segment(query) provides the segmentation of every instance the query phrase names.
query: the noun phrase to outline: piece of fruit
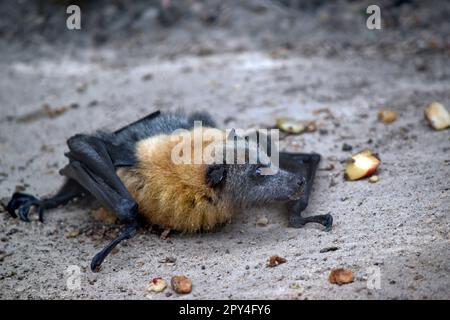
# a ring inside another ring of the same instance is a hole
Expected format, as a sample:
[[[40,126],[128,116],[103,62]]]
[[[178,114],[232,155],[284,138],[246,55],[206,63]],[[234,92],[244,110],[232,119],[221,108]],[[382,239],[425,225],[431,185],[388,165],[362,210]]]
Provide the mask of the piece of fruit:
[[[348,180],[357,180],[371,175],[375,172],[377,168],[381,161],[369,150],[365,150],[352,156],[352,158],[347,161],[345,173],[345,178]]]
[[[165,280],[159,277],[152,279],[149,283],[146,289],[147,292],[156,292],[156,293],[164,291],[167,287],[167,284]]]
[[[351,270],[342,268],[337,268],[339,269],[333,269],[330,274],[329,277],[329,282],[333,284],[339,284],[337,285],[347,284],[353,282],[354,280],[353,272]]]
[[[278,266],[278,265],[286,262],[287,260],[284,258],[277,255],[275,255],[270,257],[267,266],[269,267],[273,267]]]
[[[388,124],[393,122],[397,119],[398,115],[398,113],[392,110],[388,109],[382,109],[378,114],[378,119],[385,124]]]
[[[301,286],[297,283],[291,283],[289,286],[290,289],[297,289],[295,290],[301,289]]]
[[[259,218],[256,224],[259,226],[266,226],[268,223],[269,222],[267,217],[263,217]]]
[[[181,294],[187,294],[191,292],[192,290],[192,281],[187,277],[183,275],[179,276],[173,276],[171,279],[171,286],[174,291]]]
[[[443,105],[437,102],[433,102],[427,106],[425,110],[425,116],[429,123],[432,128],[436,130],[442,130],[450,127],[450,115],[449,113]]]
[[[80,230],[74,230],[66,234],[66,238],[69,239],[78,237],[80,234],[81,233]]]
[[[303,132],[307,130],[307,128],[304,123],[299,122],[297,121],[284,118],[278,118],[276,121],[276,127],[280,130],[284,132],[294,134],[298,134]]]
[[[376,175],[374,175],[370,177],[369,180],[370,183],[377,183],[379,181],[379,177]]]

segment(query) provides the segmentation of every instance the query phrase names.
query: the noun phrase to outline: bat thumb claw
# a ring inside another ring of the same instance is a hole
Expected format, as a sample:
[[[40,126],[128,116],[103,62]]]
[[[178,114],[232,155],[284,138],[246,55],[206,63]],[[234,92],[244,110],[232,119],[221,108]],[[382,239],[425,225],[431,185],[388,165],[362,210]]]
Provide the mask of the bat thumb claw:
[[[92,260],[91,263],[90,267],[92,272],[99,272],[101,268],[101,265],[105,257],[101,254],[103,253],[101,252],[97,254],[96,254]]]

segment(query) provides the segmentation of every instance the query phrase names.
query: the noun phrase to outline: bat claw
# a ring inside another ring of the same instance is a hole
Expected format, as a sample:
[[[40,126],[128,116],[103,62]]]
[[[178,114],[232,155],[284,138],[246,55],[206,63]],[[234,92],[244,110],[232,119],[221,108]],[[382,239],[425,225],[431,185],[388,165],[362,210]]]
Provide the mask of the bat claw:
[[[326,232],[330,231],[332,228],[333,222],[333,218],[331,214],[321,215],[312,216],[308,217],[303,217],[299,214],[295,214],[290,216],[289,221],[289,227],[295,228],[299,228],[303,227],[306,223],[318,223],[324,226]]]
[[[29,216],[29,212],[32,207],[35,207],[38,213],[39,221],[43,222],[43,213],[44,211],[43,202],[36,198],[28,194],[22,193],[14,193],[12,198],[7,206],[7,211],[13,218],[17,218],[17,215],[23,222],[30,222]],[[16,209],[17,211],[18,214],[16,214]]]
[[[18,214],[20,219],[25,222],[30,222],[29,218],[28,217],[29,211],[31,207],[30,206],[26,206],[24,205],[19,208]]]
[[[92,272],[98,272],[100,271],[100,267],[102,263],[106,256],[105,255],[103,252],[98,252],[93,258],[91,262],[90,269],[91,267]]]
[[[333,223],[333,218],[331,214],[326,214],[325,216],[324,214],[324,219],[323,223],[322,223],[325,228],[325,230],[323,230],[327,232],[331,231]]]

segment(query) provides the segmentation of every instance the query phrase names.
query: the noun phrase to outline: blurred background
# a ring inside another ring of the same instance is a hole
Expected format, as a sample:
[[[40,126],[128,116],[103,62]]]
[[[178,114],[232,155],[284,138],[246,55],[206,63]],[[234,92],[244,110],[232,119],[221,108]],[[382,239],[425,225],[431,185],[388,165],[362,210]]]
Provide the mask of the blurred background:
[[[392,0],[368,1],[341,0],[337,1],[309,0],[256,0],[242,1],[158,0],[144,1],[98,0],[94,1],[82,0],[76,1],[54,0],[18,0],[14,1],[3,1],[0,5],[0,35],[2,42],[2,52],[31,49],[34,54],[76,54],[76,49],[106,47],[115,49],[128,56],[141,55],[151,57],[157,56],[172,57],[185,54],[202,55],[251,50],[274,50],[281,47],[305,55],[339,55],[355,53],[370,56],[376,50],[387,57],[399,52],[403,54],[448,53],[450,49],[449,38],[450,22],[448,18],[450,9],[447,1]],[[374,33],[366,28],[366,9],[371,3],[381,7],[382,31]],[[64,13],[69,4],[79,5],[82,13],[82,30],[75,32],[64,27],[68,15]]]

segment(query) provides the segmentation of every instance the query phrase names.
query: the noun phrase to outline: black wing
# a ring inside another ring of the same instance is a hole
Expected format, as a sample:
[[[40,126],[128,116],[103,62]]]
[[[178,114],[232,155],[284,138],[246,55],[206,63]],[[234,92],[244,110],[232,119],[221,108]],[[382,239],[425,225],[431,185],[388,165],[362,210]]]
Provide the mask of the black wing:
[[[150,121],[150,120],[155,118],[161,114],[162,113],[158,110],[126,126],[114,132],[115,134],[119,134],[124,131],[129,130],[130,130],[134,127],[145,122]]]
[[[91,269],[95,271],[115,246],[124,239],[129,239],[136,233],[138,206],[116,173],[117,164],[123,164],[132,165],[132,161],[121,154],[118,146],[113,146],[96,136],[84,135],[75,135],[68,140],[69,151],[66,155],[69,159],[69,164],[61,170],[62,174],[76,181],[85,189],[90,193],[106,208],[117,215],[120,220],[126,224],[120,235],[95,256],[91,263]]]
[[[117,215],[120,221],[125,223],[125,227],[117,238],[108,244],[105,248],[95,255],[91,263],[91,269],[95,271],[115,246],[123,240],[131,238],[136,233],[138,208],[137,204],[116,173],[117,167],[132,167],[136,165],[136,159],[133,143],[120,143],[120,135],[138,131],[142,125],[149,122],[160,115],[160,111],[156,111],[110,134],[92,136],[88,135],[76,135],[68,139],[67,143],[70,151],[65,155],[69,158],[69,164],[61,170],[62,174],[75,181],[91,194],[106,208]]]

